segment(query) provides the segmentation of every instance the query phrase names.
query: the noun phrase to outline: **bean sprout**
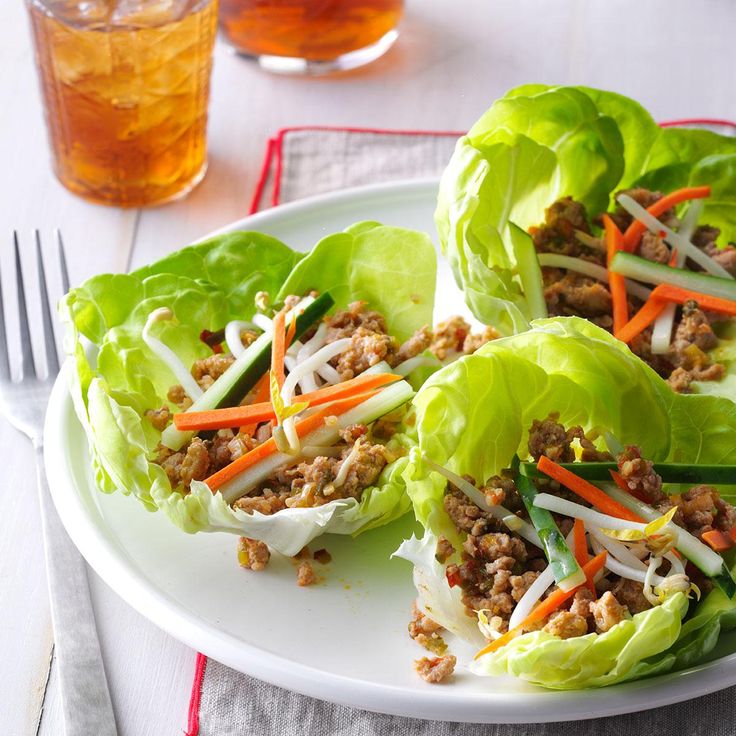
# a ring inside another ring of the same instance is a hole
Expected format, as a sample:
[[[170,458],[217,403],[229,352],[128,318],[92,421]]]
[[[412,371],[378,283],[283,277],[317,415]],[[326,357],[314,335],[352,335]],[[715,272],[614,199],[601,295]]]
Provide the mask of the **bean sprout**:
[[[516,516],[510,511],[501,505],[489,504],[484,494],[463,478],[442,466],[428,459],[426,455],[422,455],[423,460],[429,468],[442,475],[454,485],[480,508],[491,513],[496,518],[505,523],[508,518],[512,516],[522,524],[513,530],[522,537],[541,549],[542,545],[537,533],[532,525]],[[517,522],[514,522],[515,527]]]
[[[679,253],[683,253],[710,274],[724,278],[730,279],[734,278],[726,269],[693,244],[686,238],[671,230],[628,195],[622,194],[618,197],[619,204],[634,217],[641,222],[652,232],[656,234],[664,234],[664,240],[670,244]]]
[[[265,315],[260,313],[256,313],[252,318],[252,322],[262,330],[265,332],[271,332],[273,328],[272,320]]]
[[[203,391],[176,353],[160,340],[151,334],[152,327],[157,322],[174,320],[174,315],[171,309],[165,307],[154,310],[149,314],[142,332],[142,337],[147,346],[164,362],[174,375],[192,401],[196,400],[203,395]]]
[[[664,310],[654,322],[651,341],[652,354],[665,354],[669,351],[677,304],[671,303],[666,306]],[[694,232],[703,207],[703,200],[695,200],[688,209],[677,234],[689,240]],[[683,251],[677,250],[675,266],[683,269],[687,257]]]
[[[246,348],[242,345],[241,332],[244,330],[261,330],[255,323],[241,320],[233,320],[228,323],[225,328],[225,340],[231,354],[236,358],[244,352]]]
[[[540,266],[546,267],[561,268],[578,272],[607,284],[610,279],[606,267],[581,259],[561,254],[539,253],[538,258]],[[626,278],[626,288],[629,293],[643,301],[647,300],[651,294],[651,289]]]

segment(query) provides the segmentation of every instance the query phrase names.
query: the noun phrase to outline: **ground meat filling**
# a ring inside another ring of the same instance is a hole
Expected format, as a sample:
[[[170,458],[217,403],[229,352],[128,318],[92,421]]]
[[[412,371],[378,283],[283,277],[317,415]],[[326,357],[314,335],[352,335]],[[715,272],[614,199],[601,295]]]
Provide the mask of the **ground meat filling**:
[[[719,228],[708,226],[707,225],[697,228],[693,235],[692,242],[720,265],[733,276],[736,276],[736,246],[732,243],[720,247],[715,243],[721,233]],[[695,264],[689,263],[692,267],[699,268]]]
[[[509,532],[500,530],[500,523],[470,501],[458,491],[449,489],[444,498],[445,509],[459,531],[467,535],[463,544],[460,564],[449,564],[446,569],[448,584],[461,586],[463,602],[469,615],[474,616],[476,612],[483,611],[488,619],[496,618],[496,627],[499,632],[507,632],[509,619],[516,605],[547,565],[542,551]],[[616,588],[605,592],[597,601],[586,587],[578,590],[570,603],[547,618],[530,626],[528,630],[541,629],[561,638],[569,638],[595,632],[601,633],[632,614],[652,607],[643,594],[643,585],[625,579],[620,586],[621,598]],[[563,534],[568,533],[571,523],[563,523],[559,525]]]
[[[588,633],[588,626],[587,617],[566,610],[562,610],[555,613],[550,616],[548,621],[544,626],[542,630],[560,638],[565,639],[582,636]]]
[[[429,349],[439,360],[444,361],[455,356],[465,354],[471,354],[488,342],[501,336],[493,327],[485,327],[480,333],[473,333],[471,326],[462,316],[453,316],[448,320],[438,323],[433,332]]]
[[[468,615],[475,618],[482,611],[485,631],[490,626],[499,633],[507,632],[512,612],[547,565],[543,552],[511,531],[500,521],[473,503],[460,489],[449,483],[444,496],[444,508],[462,541],[459,560],[451,555],[456,551],[446,538],[439,541],[437,559],[446,565],[446,577],[450,587],[458,586]],[[525,625],[524,631],[540,630],[563,639],[609,631],[623,621],[652,607],[641,582],[619,577],[609,570],[596,583],[595,592],[583,586],[560,608],[544,619]],[[639,447],[626,446],[617,459],[619,473],[631,493],[664,513],[675,507],[674,522],[698,537],[711,530],[728,531],[736,527],[736,509],[722,499],[714,487],[697,485],[681,495],[667,496],[653,463],[642,457]],[[544,455],[558,462],[589,461],[611,461],[611,454],[598,450],[580,426],[565,428],[554,413],[544,420],[534,422],[528,436],[528,452],[536,461]],[[528,514],[511,479],[502,475],[491,478],[482,487],[467,475],[464,479],[481,490],[491,503],[500,503],[528,521]],[[563,497],[568,496],[578,504],[588,505],[584,500],[553,481],[536,480],[539,489]],[[572,529],[572,519],[554,516],[561,533],[566,537]],[[695,585],[709,589],[708,581],[702,581],[693,572]],[[553,585],[541,595],[546,598],[557,587]],[[662,574],[666,574],[670,563],[665,562]]]
[[[386,465],[397,456],[385,447],[396,432],[402,412],[395,412],[375,422],[371,427],[356,424],[341,433],[341,441],[326,455],[308,459],[279,469],[267,480],[233,503],[233,508],[249,513],[271,515],[288,508],[316,507],[337,499],[360,498],[364,490],[375,484]],[[383,360],[393,367],[431,349],[445,358],[475,350],[499,334],[490,327],[474,334],[465,320],[457,316],[439,325],[435,333],[424,325],[402,344],[388,333],[385,316],[368,308],[365,302],[357,301],[324,320],[325,342],[329,343],[345,338],[350,340],[349,348],[330,361],[342,380],[350,380]],[[271,424],[263,421],[259,426],[246,432],[228,429],[195,437],[176,452],[160,444],[153,460],[163,468],[173,488],[184,494],[190,492],[192,482],[202,481],[254,449],[271,437]],[[221,346],[208,343],[216,352],[193,363],[190,373],[203,390],[207,390],[235,362],[232,354],[219,352]],[[162,431],[172,422],[172,410],[166,405],[146,412],[147,419],[156,430]],[[192,400],[180,384],[170,386],[167,396],[170,405],[182,411],[192,406]],[[245,347],[259,337],[253,330],[242,330],[240,337]],[[286,308],[294,307],[301,297],[293,296],[285,300]],[[315,326],[305,334],[306,340],[316,332]],[[252,393],[242,401],[249,404],[253,399]]]
[[[414,603],[412,611],[412,618],[409,623],[408,628],[410,637],[419,645],[437,655],[443,655],[447,650],[447,645],[440,634],[443,629],[443,627],[421,612]]]
[[[589,319],[599,326],[610,329],[612,325],[612,300],[610,292],[607,286],[601,282],[572,271],[564,273],[559,269],[546,268],[542,268],[544,284],[544,294],[550,316],[582,316]]]
[[[544,253],[553,253],[576,257],[582,257],[602,265],[605,261],[605,252],[602,246],[592,246],[593,238],[586,211],[584,206],[570,197],[564,197],[553,204],[545,210],[545,221],[541,226],[529,228],[537,252]]]
[[[582,427],[576,426],[566,430],[557,420],[559,415],[553,414],[543,421],[534,420],[529,434],[528,447],[530,454],[537,462],[543,455],[556,462],[570,463],[576,461],[576,453],[575,444],[581,455],[581,459],[586,462],[606,461],[611,459],[610,453],[598,450],[593,442],[586,436]]]
[[[182,385],[177,384],[169,388],[167,395],[168,400],[178,407],[179,409],[183,411],[187,409],[192,405],[193,401],[186,393]]]
[[[313,556],[315,561],[322,565],[327,565],[332,561],[332,557],[328,550],[324,549],[320,549],[315,551]]]
[[[666,498],[662,490],[662,479],[653,469],[653,463],[642,458],[638,447],[630,445],[617,458],[619,473],[632,493],[651,505],[656,505]]]
[[[629,610],[626,606],[621,604],[614,595],[610,591],[606,591],[597,601],[590,601],[589,607],[595,623],[597,633],[605,633],[622,621],[628,618]]]
[[[675,368],[668,378],[670,385],[679,392],[689,392],[692,381],[705,380],[720,380],[725,373],[725,366],[711,360],[707,353],[718,345],[718,339],[707,316],[693,300],[683,304],[681,320],[676,329],[668,357]]]
[[[236,437],[231,430],[219,430],[213,438],[205,440],[195,436],[181,451],[174,452],[160,445],[156,462],[164,468],[172,487],[188,491],[192,481],[201,481],[231,462],[231,454],[230,445]],[[238,441],[246,442],[252,439],[248,437]]]
[[[449,679],[453,673],[457,662],[456,657],[452,655],[432,658],[424,657],[415,661],[415,669],[421,678],[426,682],[432,684],[436,684],[441,683]]]
[[[681,516],[681,525],[698,538],[702,538],[703,534],[711,530],[730,531],[736,524],[736,508],[722,499],[716,489],[707,485],[698,485],[679,496],[675,496],[670,499],[677,505]]]
[[[383,360],[393,367],[428,350],[441,360],[474,352],[487,342],[498,337],[499,333],[492,327],[486,327],[481,332],[473,333],[468,322],[458,315],[438,324],[434,331],[425,326],[418,330],[402,344],[389,335],[384,317],[376,311],[367,310],[365,302],[352,302],[347,309],[336,313],[326,321],[327,327],[326,344],[345,338],[351,338],[349,348],[331,361],[342,380],[349,380]]]
[[[389,453],[383,445],[373,443],[365,437],[367,430],[364,425],[355,425],[344,432],[345,437],[360,435],[349,444],[344,446],[337,457],[317,457],[290,467],[280,469],[267,481],[248,495],[235,502],[235,507],[246,509],[253,499],[257,502],[260,497],[279,498],[278,506],[291,508],[320,506],[336,499],[358,498],[366,488],[374,484],[389,460]]]
[[[309,561],[304,561],[298,566],[297,573],[297,584],[301,587],[311,586],[318,582],[317,577]]]
[[[438,540],[435,555],[436,560],[442,564],[444,564],[455,553],[455,549],[451,542],[448,539],[441,535]]]
[[[348,309],[338,312],[326,321],[327,329],[325,343],[331,343],[339,339],[350,338],[351,342],[347,349],[331,361],[343,381],[353,378],[379,362],[386,361],[393,366],[396,362],[400,347],[396,339],[388,334],[385,318],[380,313],[366,309],[366,302],[357,301],[350,304]],[[430,343],[428,337],[424,347],[420,347],[423,335],[415,335],[411,340],[419,353]],[[418,331],[423,334],[425,329]]]
[[[676,392],[690,392],[692,381],[719,381],[725,374],[725,367],[711,359],[708,353],[719,343],[710,321],[718,317],[705,314],[694,301],[678,309],[675,329],[670,349],[665,355],[653,354],[651,347],[651,327],[638,334],[630,343],[632,351],[659,373]],[[565,196],[546,209],[544,223],[529,230],[537,252],[561,254],[605,265],[605,249],[600,239],[592,235],[586,211],[582,204]],[[544,292],[549,314],[553,316],[581,316],[606,329],[612,330],[612,300],[608,285],[574,271],[560,268],[542,267]],[[721,232],[717,229],[706,225],[696,229],[692,239],[694,244],[719,263],[732,274],[736,276],[736,246],[718,247],[715,242]],[[639,256],[658,263],[669,263],[670,249],[659,235],[646,231],[643,235],[637,252]],[[662,193],[637,188],[624,191],[646,209],[661,198]],[[618,205],[611,217],[623,233],[629,226],[634,218]],[[658,218],[667,226],[675,229],[681,225],[671,208]],[[629,314],[635,313],[642,304],[640,300],[629,296]],[[700,266],[688,260],[688,269],[701,270]]]
[[[203,359],[195,361],[191,370],[192,375],[203,390],[207,390],[212,385],[216,379],[220,377],[235,360],[234,356],[229,354],[214,354]]]
[[[171,414],[168,406],[164,405],[159,410],[148,410],[144,413],[156,430],[163,432],[171,419]]]
[[[485,610],[488,617],[498,616],[503,622],[500,630],[505,630],[514,607],[539,574],[538,566],[542,570],[546,565],[539,550],[529,550],[522,539],[501,530],[501,523],[496,519],[476,506],[458,491],[449,491],[444,498],[445,508],[458,530],[467,534],[461,552],[462,563],[448,565],[447,570],[448,581],[461,586],[463,603],[471,611]]]
[[[245,568],[255,571],[261,571],[266,567],[270,559],[270,552],[267,545],[262,541],[240,536],[238,544],[238,560],[240,565]]]

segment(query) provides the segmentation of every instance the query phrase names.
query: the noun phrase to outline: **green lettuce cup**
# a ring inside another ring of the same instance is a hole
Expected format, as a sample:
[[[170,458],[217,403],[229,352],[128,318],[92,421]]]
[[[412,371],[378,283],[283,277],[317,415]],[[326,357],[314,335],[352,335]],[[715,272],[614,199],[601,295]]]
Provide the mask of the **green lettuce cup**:
[[[399,430],[389,442],[397,459],[386,465],[374,485],[365,489],[359,499],[345,498],[310,508],[288,508],[271,515],[234,508],[202,482],[193,481],[189,493],[173,487],[163,467],[154,461],[162,434],[144,415],[166,404],[168,388],[179,382],[167,363],[149,347],[142,334],[152,310],[168,308],[174,318],[160,325],[159,337],[186,366],[213,353],[201,337],[202,331],[216,331],[232,320],[250,320],[256,312],[256,297],[278,304],[291,294],[302,295],[311,290],[330,293],[336,310],[360,300],[384,315],[389,333],[402,342],[432,320],[436,275],[436,255],[428,235],[366,221],[324,238],[308,254],[298,253],[274,238],[255,232],[232,232],[189,247],[129,274],[104,274],[92,278],[66,296],[59,308],[67,327],[66,348],[71,357],[70,386],[76,413],[86,432],[97,485],[105,493],[119,492],[136,498],[148,511],[160,511],[185,532],[227,532],[262,540],[283,554],[294,554],[322,532],[352,534],[390,522],[411,509],[401,474],[408,460],[405,450],[413,444],[410,434]]]
[[[407,540],[396,554],[411,561],[421,608],[442,626],[475,645],[482,643],[476,620],[468,614],[459,587],[448,584],[448,566],[458,561],[457,553],[443,562],[436,557],[438,539],[444,537],[459,551],[465,539],[447,513],[444,498],[448,478],[433,469],[439,466],[458,476],[470,476],[482,484],[511,466],[515,457],[526,458],[531,424],[555,414],[563,427],[579,426],[592,437],[609,433],[623,444],[639,446],[642,456],[655,462],[700,465],[736,464],[736,407],[730,400],[710,395],[682,395],[674,393],[660,377],[607,332],[577,317],[536,320],[528,332],[490,342],[475,354],[451,364],[430,377],[414,398],[418,442],[403,473],[416,515],[424,527],[424,538]],[[715,648],[720,631],[736,624],[736,604],[716,586],[698,602],[677,591],[663,603],[623,620],[608,631],[562,639],[542,629],[518,635],[503,646],[477,658],[470,667],[478,675],[511,675],[548,688],[567,689],[598,687],[679,669],[701,661]],[[724,501],[734,502],[736,476],[733,484],[718,487]]]
[[[594,227],[600,216],[616,207],[615,194],[621,190],[642,189],[667,193],[680,188],[707,185],[712,194],[701,201],[702,209],[698,222],[721,231],[710,245],[721,249],[736,240],[736,139],[703,130],[672,127],[660,128],[641,104],[616,93],[584,87],[565,87],[529,84],[511,90],[491,106],[459,141],[440,181],[435,220],[442,250],[473,314],[484,323],[493,324],[504,334],[523,333],[534,319],[546,318],[553,298],[548,296],[550,271],[594,279],[595,266],[605,274],[605,257],[599,251],[586,251],[577,272],[563,249],[558,254],[554,244],[544,251],[546,268],[542,269],[530,228],[542,229],[553,203],[569,198],[588,215],[582,236],[589,244],[599,237]],[[691,391],[721,395],[736,401],[736,362],[734,358],[733,317],[714,322],[717,348],[703,347],[712,362],[723,366],[722,375],[696,376],[687,384]],[[665,344],[651,360],[652,365],[664,365]],[[645,299],[648,291],[633,286],[629,294]],[[561,314],[581,315],[578,304]],[[636,352],[650,360],[645,346]],[[573,227],[574,217],[562,225]]]

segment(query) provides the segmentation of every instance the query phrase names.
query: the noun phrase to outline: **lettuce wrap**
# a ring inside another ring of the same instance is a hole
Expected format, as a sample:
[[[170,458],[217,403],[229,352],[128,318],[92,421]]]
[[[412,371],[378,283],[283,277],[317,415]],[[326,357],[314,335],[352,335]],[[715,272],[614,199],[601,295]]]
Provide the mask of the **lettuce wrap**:
[[[525,457],[531,423],[556,413],[564,426],[580,425],[585,431],[610,432],[623,443],[640,446],[643,457],[659,462],[698,464],[736,464],[736,404],[719,396],[675,394],[659,376],[604,330],[576,317],[534,321],[529,332],[497,340],[431,376],[414,399],[419,443],[403,473],[417,518],[425,528],[423,539],[408,539],[397,553],[415,564],[414,578],[422,609],[444,627],[477,645],[481,640],[474,620],[467,615],[457,588],[450,588],[445,577],[445,566],[435,559],[436,542],[443,535],[459,550],[463,541],[442,505],[447,479],[427,466],[425,458],[455,473],[484,481],[510,466],[515,455]],[[715,587],[700,603],[689,603],[683,593],[675,593],[662,605],[644,611],[602,633],[562,639],[540,630],[524,634],[472,663],[473,672],[483,675],[510,674],[549,688],[569,689],[601,686],[665,672],[699,662],[715,647],[721,629],[732,628],[736,622],[736,603]],[[736,485],[719,488],[724,499],[733,503]]]
[[[640,187],[666,193],[685,186],[709,185],[711,190],[698,221],[720,229],[716,242],[719,248],[736,241],[736,140],[704,130],[672,127],[660,128],[641,105],[619,94],[583,87],[556,87],[532,83],[512,90],[499,100],[460,138],[440,183],[435,219],[441,245],[471,311],[483,322],[493,324],[505,335],[527,330],[531,320],[548,317],[541,271],[529,229],[545,221],[545,209],[565,196],[583,205],[591,220],[614,208],[616,191]],[[732,336],[728,327],[733,319],[716,326],[721,349],[711,357],[727,368],[724,380],[693,381],[691,390],[721,394],[736,401],[736,366]]]
[[[194,481],[187,495],[172,488],[164,468],[151,461],[162,435],[143,415],[167,403],[167,389],[178,382],[169,368],[145,343],[141,333],[151,311],[161,307],[169,308],[176,319],[161,325],[159,336],[187,366],[213,352],[199,337],[202,330],[218,330],[231,320],[248,320],[256,312],[255,295],[264,291],[276,305],[290,294],[302,295],[312,289],[331,294],[337,310],[359,300],[384,314],[390,333],[403,341],[432,320],[436,272],[435,249],[427,236],[421,233],[366,221],[324,238],[307,254],[296,252],[271,236],[253,232],[232,232],[184,249],[129,274],[106,274],[93,277],[67,295],[60,307],[67,328],[66,347],[72,359],[71,386],[75,409],[88,438],[96,483],[102,492],[132,495],[149,511],[159,510],[185,532],[229,532],[263,540],[283,554],[294,554],[321,532],[354,533],[387,523],[410,509],[401,474],[408,458],[402,456],[384,468],[376,485],[365,490],[360,499],[339,499],[314,508],[288,508],[269,516],[230,507],[219,492],[214,495],[203,482]],[[401,455],[412,439],[400,431],[389,443]]]

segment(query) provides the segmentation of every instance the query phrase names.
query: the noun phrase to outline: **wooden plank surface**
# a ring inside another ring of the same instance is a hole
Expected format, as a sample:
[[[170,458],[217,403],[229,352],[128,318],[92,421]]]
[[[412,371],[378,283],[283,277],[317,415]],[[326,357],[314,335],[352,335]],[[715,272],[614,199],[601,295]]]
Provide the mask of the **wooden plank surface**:
[[[216,52],[210,126],[210,170],[203,184],[187,200],[144,212],[116,210],[87,204],[64,191],[50,171],[25,12],[22,2],[0,3],[0,22],[5,37],[0,52],[0,210],[7,234],[13,227],[27,235],[32,228],[42,227],[47,239],[55,226],[64,230],[72,277],[76,282],[96,272],[143,264],[246,213],[268,136],[282,126],[305,124],[359,125],[401,128],[464,129],[506,88],[529,81],[589,84],[622,91],[642,101],[659,119],[698,116],[736,118],[732,33],[736,25],[736,4],[716,0],[587,1],[490,0],[410,0],[399,43],[385,58],[365,69],[333,78],[303,79],[267,75],[220,44]],[[0,628],[0,721],[6,734],[35,734],[46,692],[40,734],[61,734],[58,685],[53,670],[46,690],[52,646],[35,489],[27,471],[33,461],[28,443],[4,422],[0,422],[0,443],[13,449],[0,492],[0,595],[3,624]],[[102,645],[121,735],[176,734],[183,728],[194,661],[193,653],[136,614],[95,576],[90,574]]]

